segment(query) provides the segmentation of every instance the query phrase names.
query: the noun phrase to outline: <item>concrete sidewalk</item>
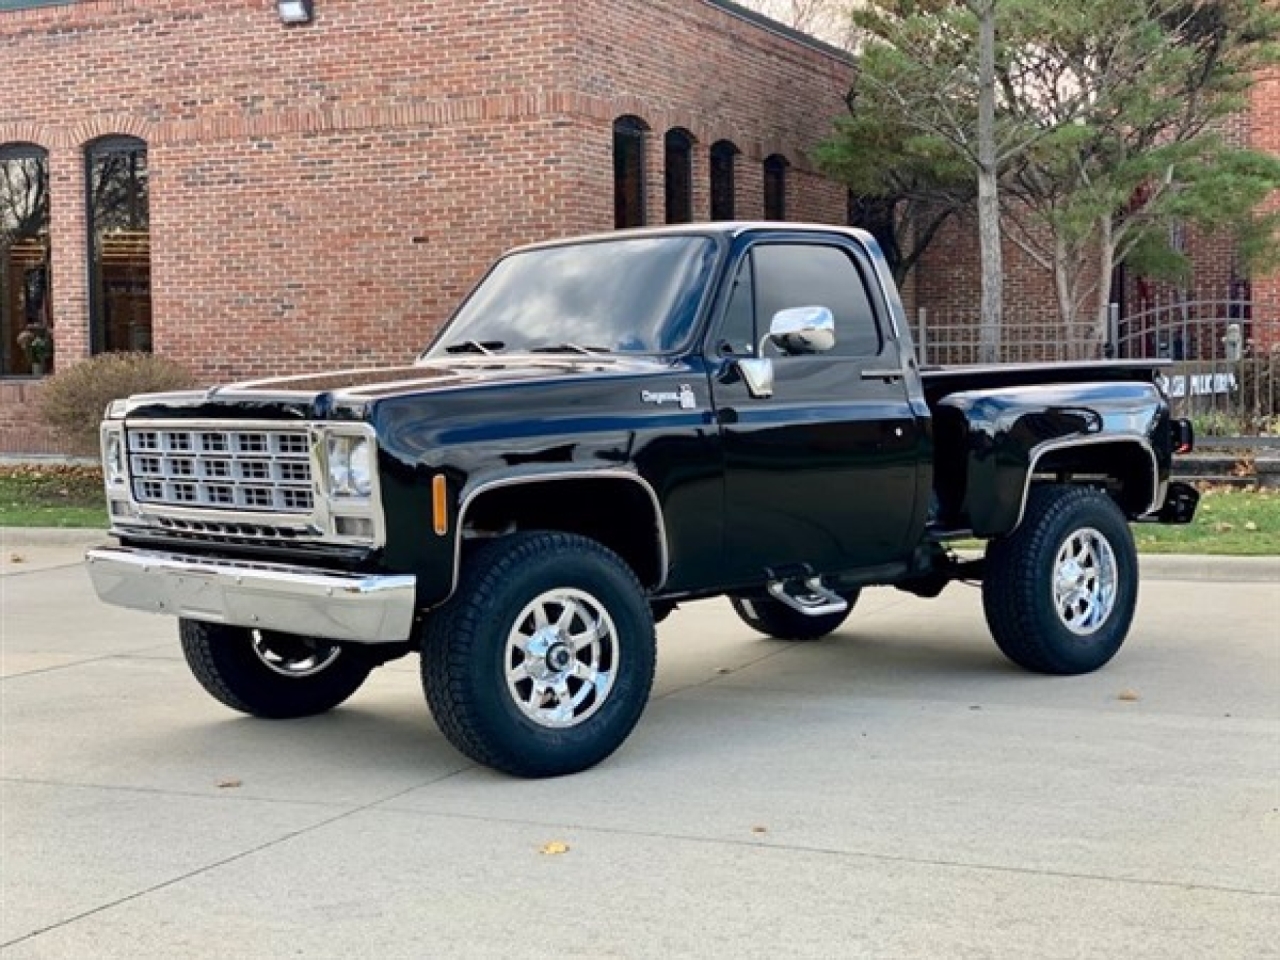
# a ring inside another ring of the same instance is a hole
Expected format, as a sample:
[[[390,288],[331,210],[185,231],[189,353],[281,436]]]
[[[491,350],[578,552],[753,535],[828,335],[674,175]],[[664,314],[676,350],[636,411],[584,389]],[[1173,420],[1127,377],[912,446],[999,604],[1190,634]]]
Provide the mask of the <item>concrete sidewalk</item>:
[[[931,602],[886,589],[867,591],[845,628],[823,642],[793,645],[758,638],[720,600],[687,605],[660,627],[660,668],[653,700],[631,740],[603,766],[572,778],[517,782],[466,762],[440,736],[424,707],[413,658],[380,669],[348,704],[321,718],[271,723],[240,717],[208,698],[186,672],[172,621],[97,604],[78,558],[90,536],[61,543],[0,541],[6,558],[0,587],[0,958],[440,957],[1013,958],[1121,957],[1157,960],[1280,957],[1280,593],[1270,557],[1260,564],[1152,557],[1131,639],[1109,667],[1082,678],[1047,678],[1017,671],[998,654],[983,625],[979,591],[957,584]]]

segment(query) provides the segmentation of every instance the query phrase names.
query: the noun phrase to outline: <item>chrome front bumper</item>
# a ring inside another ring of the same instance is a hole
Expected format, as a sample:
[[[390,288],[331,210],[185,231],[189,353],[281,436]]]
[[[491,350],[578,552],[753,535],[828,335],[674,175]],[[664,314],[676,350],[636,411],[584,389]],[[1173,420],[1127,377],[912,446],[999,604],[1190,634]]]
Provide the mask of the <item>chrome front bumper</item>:
[[[283,564],[202,559],[123,547],[101,547],[88,551],[85,562],[97,593],[104,602],[127,608],[225,624],[361,643],[397,643],[410,639],[415,607],[415,576],[374,576],[341,573]]]

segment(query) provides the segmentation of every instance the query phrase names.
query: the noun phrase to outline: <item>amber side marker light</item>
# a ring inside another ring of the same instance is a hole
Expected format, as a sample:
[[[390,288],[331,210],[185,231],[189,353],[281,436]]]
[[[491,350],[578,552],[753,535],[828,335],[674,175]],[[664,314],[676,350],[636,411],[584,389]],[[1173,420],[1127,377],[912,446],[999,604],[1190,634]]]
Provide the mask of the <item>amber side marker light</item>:
[[[1172,440],[1175,454],[1185,454],[1193,451],[1195,438],[1193,425],[1189,419],[1178,419],[1171,423]]]
[[[439,536],[446,535],[448,527],[447,485],[445,475],[437,475],[433,478],[432,487],[432,499],[434,532]]]

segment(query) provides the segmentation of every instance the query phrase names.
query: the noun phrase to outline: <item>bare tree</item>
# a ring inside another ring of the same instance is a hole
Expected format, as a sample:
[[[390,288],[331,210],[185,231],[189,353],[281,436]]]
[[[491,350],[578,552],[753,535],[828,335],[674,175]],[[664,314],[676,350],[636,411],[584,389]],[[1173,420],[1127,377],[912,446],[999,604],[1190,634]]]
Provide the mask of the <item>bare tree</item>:
[[[742,6],[752,9],[792,28],[832,44],[851,50],[854,36],[851,13],[856,0],[737,0]]]
[[[14,240],[37,235],[48,220],[48,180],[45,160],[33,156],[0,157],[0,240]]]

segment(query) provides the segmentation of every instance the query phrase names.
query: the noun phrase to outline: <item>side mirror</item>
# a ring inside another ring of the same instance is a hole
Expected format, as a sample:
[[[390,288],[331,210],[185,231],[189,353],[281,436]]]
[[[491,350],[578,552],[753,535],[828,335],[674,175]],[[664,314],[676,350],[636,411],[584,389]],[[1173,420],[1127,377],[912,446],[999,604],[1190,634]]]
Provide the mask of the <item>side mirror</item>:
[[[832,349],[836,344],[834,315],[830,309],[822,306],[807,306],[781,310],[774,315],[771,321],[769,335],[765,338],[786,354],[809,354],[826,352]],[[764,353],[762,341],[760,353]]]

